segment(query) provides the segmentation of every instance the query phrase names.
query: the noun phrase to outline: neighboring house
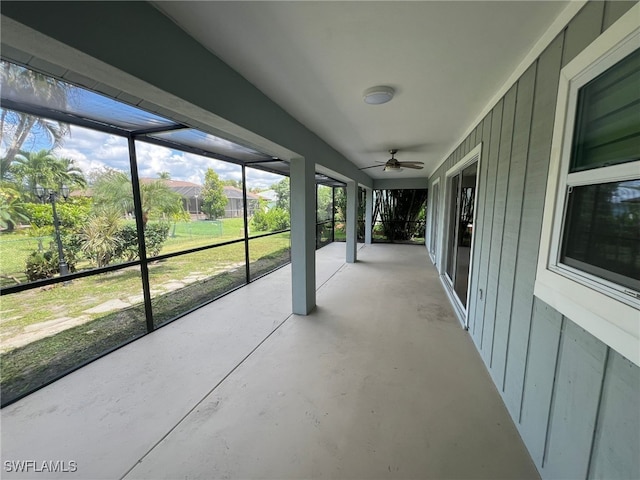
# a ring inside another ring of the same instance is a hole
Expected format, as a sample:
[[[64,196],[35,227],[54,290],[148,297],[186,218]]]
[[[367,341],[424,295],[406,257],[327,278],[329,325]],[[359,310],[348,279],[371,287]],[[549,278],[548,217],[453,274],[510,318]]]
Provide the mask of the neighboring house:
[[[228,200],[225,210],[224,218],[239,217],[243,216],[243,199],[242,190],[231,186],[224,186],[224,192],[228,199]],[[258,207],[259,205],[259,196],[253,193],[247,192],[248,216],[252,216]]]
[[[140,178],[140,183],[149,183],[160,180],[164,182],[169,188],[182,196],[183,200],[183,206],[186,211],[196,219],[203,215],[200,208],[202,203],[201,196],[202,186],[192,182],[178,180],[151,178]]]
[[[201,209],[202,201],[202,192],[203,186],[192,182],[177,180],[163,180],[172,190],[180,194],[183,198],[183,205],[186,211],[196,218],[203,218],[203,214]],[[225,209],[224,218],[240,217],[243,215],[243,206],[242,190],[232,186],[223,186],[224,193],[228,200]],[[247,192],[248,208],[248,216],[253,215],[259,204],[259,197],[255,194]],[[159,179],[147,178],[140,178],[141,183],[156,181]]]

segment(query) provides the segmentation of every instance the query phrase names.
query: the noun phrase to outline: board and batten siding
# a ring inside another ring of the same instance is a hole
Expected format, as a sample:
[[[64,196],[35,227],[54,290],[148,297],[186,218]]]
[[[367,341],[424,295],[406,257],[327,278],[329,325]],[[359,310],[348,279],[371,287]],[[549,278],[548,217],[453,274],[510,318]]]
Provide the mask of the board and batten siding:
[[[560,70],[633,6],[635,2],[593,1],[587,3],[541,54],[430,178],[429,184],[440,178],[440,212],[447,192],[445,172],[479,143],[483,144],[478,176],[475,234],[469,302],[469,332],[510,414],[542,477],[550,479],[572,478],[640,479],[640,368],[533,295],[549,164]],[[447,239],[440,221],[439,240]]]

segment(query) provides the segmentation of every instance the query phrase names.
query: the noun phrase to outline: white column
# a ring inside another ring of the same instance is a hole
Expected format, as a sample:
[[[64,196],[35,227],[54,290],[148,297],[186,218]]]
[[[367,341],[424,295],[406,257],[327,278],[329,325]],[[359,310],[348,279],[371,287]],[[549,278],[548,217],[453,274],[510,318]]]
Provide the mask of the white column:
[[[355,263],[357,259],[357,223],[358,201],[358,184],[354,181],[348,181],[346,188],[347,205],[346,218],[346,259],[347,263]]]
[[[292,306],[294,314],[307,315],[316,306],[315,263],[315,219],[316,215],[315,204],[315,163],[301,158],[292,160],[290,164],[290,201],[291,223],[291,254],[292,276]]]
[[[369,188],[366,188],[365,220],[365,244],[372,244],[373,212],[373,189]]]

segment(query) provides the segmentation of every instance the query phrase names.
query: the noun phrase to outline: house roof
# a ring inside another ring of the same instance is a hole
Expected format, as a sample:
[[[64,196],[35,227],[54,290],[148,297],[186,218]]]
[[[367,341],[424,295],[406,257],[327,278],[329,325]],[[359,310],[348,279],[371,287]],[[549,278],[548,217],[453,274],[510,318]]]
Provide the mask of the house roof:
[[[225,194],[229,199],[234,198],[242,198],[242,190],[232,186],[224,186],[224,190]],[[247,198],[250,199],[258,199],[261,198],[257,195],[247,191]]]
[[[201,193],[203,187],[201,185],[191,182],[179,180],[166,179],[150,178],[146,178],[144,177],[139,179],[141,183],[151,183],[157,181],[161,181],[167,185],[170,189],[178,193],[182,196],[186,198],[193,198]]]
[[[201,194],[203,186],[192,182],[179,180],[152,178],[144,177],[139,179],[141,183],[151,183],[159,180],[166,184],[172,190],[187,198],[193,198],[197,195]],[[225,195],[229,198],[242,198],[242,190],[233,186],[225,185],[223,188]],[[258,195],[247,191],[247,199],[259,199],[262,198]]]

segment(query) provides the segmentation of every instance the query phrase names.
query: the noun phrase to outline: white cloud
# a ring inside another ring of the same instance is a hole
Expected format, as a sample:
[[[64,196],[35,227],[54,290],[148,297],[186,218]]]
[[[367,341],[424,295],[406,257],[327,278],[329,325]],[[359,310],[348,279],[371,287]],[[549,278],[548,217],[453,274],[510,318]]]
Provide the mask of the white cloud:
[[[71,125],[71,135],[64,139],[62,146],[55,149],[55,153],[59,156],[73,159],[86,175],[93,170],[109,167],[129,172],[129,160],[127,142],[125,138]]]
[[[254,188],[267,189],[271,187],[271,185],[280,181],[284,178],[283,176],[264,171],[251,168],[247,168],[246,171],[247,186],[249,189]]]
[[[211,168],[224,180],[232,179],[238,181],[242,180],[242,171],[239,165],[172,149],[145,142],[139,141],[135,143],[139,177],[156,178],[162,172],[169,172],[172,179],[187,181],[203,185],[206,169]],[[59,156],[73,159],[86,175],[94,170],[107,167],[129,172],[130,166],[127,140],[123,137],[113,135],[76,126],[71,126],[71,134],[55,152]],[[283,178],[282,176],[247,167],[246,172],[248,188],[259,188],[266,189]]]

